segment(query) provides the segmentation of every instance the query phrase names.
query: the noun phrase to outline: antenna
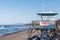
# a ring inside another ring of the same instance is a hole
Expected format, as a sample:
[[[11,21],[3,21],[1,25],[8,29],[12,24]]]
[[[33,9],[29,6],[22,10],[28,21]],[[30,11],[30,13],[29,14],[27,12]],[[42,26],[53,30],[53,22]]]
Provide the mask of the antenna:
[[[42,3],[42,10],[45,11],[45,5],[46,4]]]

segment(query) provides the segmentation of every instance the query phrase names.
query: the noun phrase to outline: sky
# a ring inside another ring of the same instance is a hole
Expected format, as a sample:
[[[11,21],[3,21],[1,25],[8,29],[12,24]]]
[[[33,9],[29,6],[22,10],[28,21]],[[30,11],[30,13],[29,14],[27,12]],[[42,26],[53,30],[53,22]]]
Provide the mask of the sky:
[[[57,17],[57,19],[60,19],[59,15],[60,16],[60,0],[0,0],[0,24],[31,23],[33,20],[40,20],[41,19],[40,16],[37,15],[37,13],[42,12],[42,11],[53,11],[53,12],[58,12],[59,13]],[[44,5],[42,5],[44,3]],[[44,7],[43,6],[44,6]],[[44,9],[43,9],[44,8]]]

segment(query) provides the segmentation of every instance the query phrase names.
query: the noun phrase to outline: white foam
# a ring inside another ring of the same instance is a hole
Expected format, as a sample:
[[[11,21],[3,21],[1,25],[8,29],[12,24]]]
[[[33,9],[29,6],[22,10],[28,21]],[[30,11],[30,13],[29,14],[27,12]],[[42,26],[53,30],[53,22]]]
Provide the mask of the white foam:
[[[1,29],[9,29],[7,28],[0,28]]]

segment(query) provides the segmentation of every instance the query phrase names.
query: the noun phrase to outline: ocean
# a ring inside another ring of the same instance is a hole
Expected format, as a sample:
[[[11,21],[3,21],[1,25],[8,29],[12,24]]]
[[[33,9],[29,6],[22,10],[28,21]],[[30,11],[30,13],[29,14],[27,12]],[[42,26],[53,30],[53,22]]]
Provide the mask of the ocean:
[[[25,26],[0,26],[0,36],[1,36],[12,33],[21,31],[26,30],[27,30],[31,27]]]

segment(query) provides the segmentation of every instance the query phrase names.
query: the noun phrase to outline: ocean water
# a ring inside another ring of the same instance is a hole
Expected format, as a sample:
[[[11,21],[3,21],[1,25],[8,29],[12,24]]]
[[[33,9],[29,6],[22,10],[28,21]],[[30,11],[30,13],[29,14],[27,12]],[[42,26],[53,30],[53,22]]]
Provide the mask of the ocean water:
[[[1,27],[0,25],[0,36],[1,36],[12,33],[25,30],[27,30],[31,27],[25,26],[3,26]]]

